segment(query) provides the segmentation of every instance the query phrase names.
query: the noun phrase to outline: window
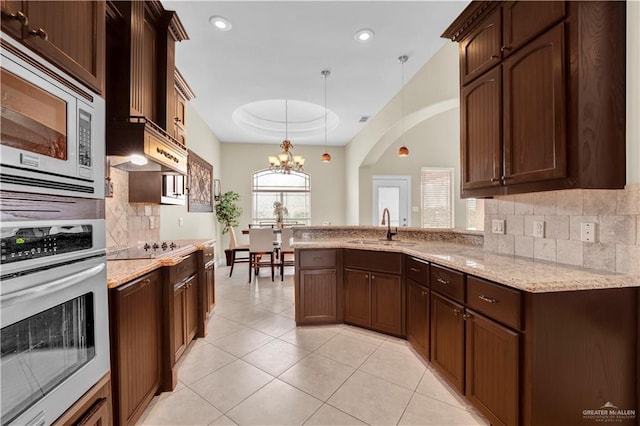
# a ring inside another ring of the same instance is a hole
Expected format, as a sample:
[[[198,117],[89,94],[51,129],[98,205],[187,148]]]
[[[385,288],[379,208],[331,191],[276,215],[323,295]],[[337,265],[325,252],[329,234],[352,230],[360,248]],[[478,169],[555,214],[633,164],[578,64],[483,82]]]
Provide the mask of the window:
[[[484,199],[466,199],[466,228],[472,230],[484,231]]]
[[[435,168],[423,167],[421,170],[421,226],[424,228],[453,228],[453,169],[449,168]]]
[[[309,175],[305,173],[292,172],[288,174],[275,173],[269,170],[262,170],[252,174],[252,207],[253,211],[252,216],[253,223],[271,224],[275,222],[273,207],[274,201],[280,201],[288,211],[288,215],[284,219],[284,224],[310,224],[310,192]]]

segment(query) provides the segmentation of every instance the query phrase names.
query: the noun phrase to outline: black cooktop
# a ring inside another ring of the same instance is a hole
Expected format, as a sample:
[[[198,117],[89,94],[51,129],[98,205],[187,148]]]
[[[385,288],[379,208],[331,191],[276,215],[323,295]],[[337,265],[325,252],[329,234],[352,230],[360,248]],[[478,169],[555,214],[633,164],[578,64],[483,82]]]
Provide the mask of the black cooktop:
[[[175,244],[174,242],[166,241],[159,241],[161,242],[147,243],[141,245],[111,252],[107,254],[107,260],[146,259],[156,258],[170,253],[180,248],[180,245]]]

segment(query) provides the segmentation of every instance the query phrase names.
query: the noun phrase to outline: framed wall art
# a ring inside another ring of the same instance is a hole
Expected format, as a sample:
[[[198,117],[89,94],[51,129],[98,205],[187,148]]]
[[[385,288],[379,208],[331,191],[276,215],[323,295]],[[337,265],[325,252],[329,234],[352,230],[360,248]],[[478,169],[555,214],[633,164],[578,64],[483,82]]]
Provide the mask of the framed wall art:
[[[188,150],[188,212],[213,212],[213,196],[212,192],[213,176],[213,166],[200,157],[191,150]]]

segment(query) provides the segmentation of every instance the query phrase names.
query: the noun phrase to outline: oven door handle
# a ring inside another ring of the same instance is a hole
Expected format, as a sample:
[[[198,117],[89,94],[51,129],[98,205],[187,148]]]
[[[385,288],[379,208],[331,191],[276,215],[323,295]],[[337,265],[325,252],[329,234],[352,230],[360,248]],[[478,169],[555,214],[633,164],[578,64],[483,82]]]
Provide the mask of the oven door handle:
[[[44,296],[70,287],[86,280],[98,274],[105,269],[106,266],[104,262],[85,270],[59,279],[46,284],[12,292],[0,296],[0,302],[4,304],[11,304],[19,302],[27,301],[36,297]]]

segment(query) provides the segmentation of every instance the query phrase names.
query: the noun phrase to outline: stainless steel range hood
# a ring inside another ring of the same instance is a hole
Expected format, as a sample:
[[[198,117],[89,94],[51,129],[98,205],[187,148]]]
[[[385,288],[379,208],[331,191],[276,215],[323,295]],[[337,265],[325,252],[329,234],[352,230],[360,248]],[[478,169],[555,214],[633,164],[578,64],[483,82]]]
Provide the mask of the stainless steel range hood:
[[[129,117],[126,121],[109,123],[107,127],[107,155],[110,155],[111,166],[128,171],[152,171],[177,173],[187,175],[187,148],[154,123],[144,117],[135,117]],[[139,166],[129,162],[132,154],[142,155],[149,160],[147,164]]]

